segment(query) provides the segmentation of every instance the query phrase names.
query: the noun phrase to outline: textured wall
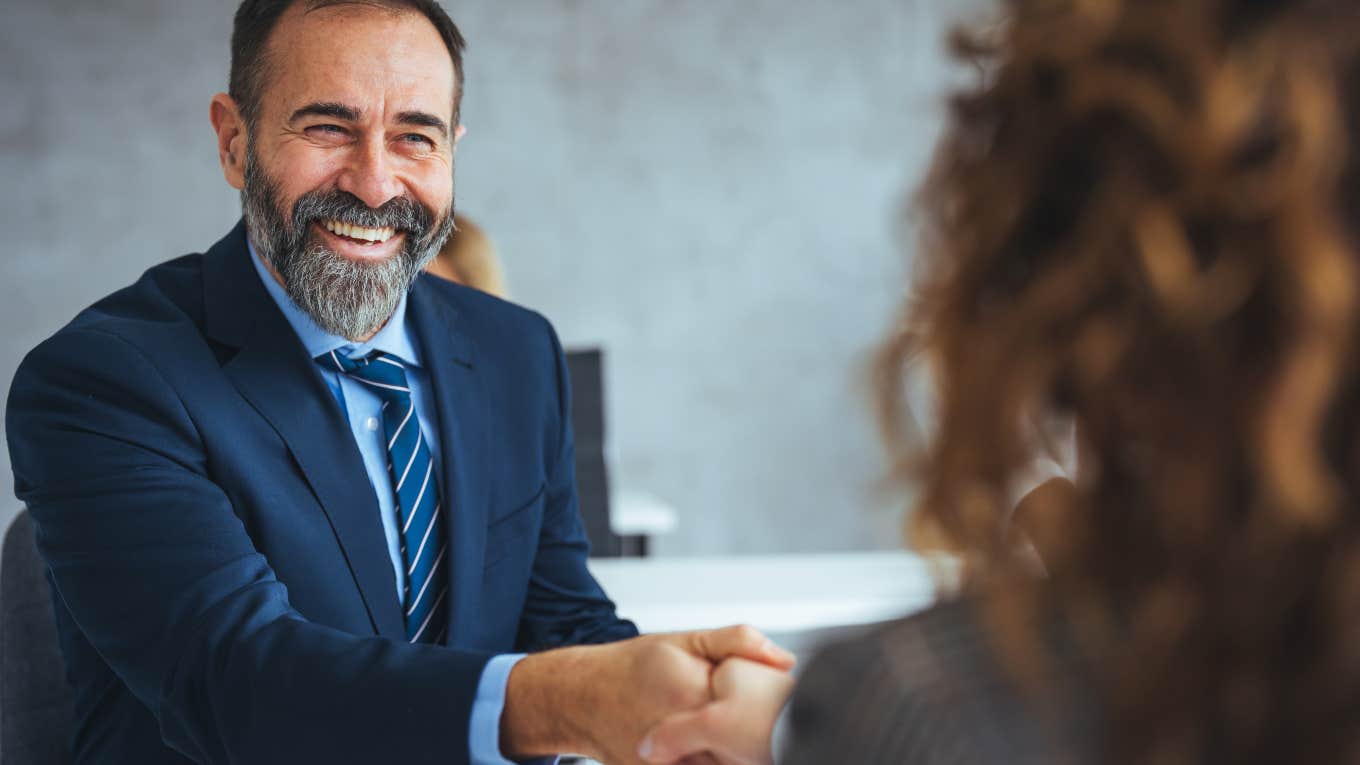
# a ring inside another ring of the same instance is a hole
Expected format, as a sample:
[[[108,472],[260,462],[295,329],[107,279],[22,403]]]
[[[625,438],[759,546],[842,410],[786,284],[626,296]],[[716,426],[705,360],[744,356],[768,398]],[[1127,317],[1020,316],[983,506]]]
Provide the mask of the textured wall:
[[[891,317],[906,271],[897,213],[922,171],[938,127],[947,71],[938,41],[957,3],[940,0],[512,0],[447,3],[470,40],[465,120],[471,128],[458,157],[459,204],[484,224],[501,246],[514,297],[552,317],[567,344],[606,348],[616,485],[652,491],[681,509],[682,529],[657,547],[674,554],[831,550],[895,545],[899,513],[873,491],[881,469],[862,383],[864,362]],[[9,0],[0,34],[0,216],[7,232],[0,269],[0,393],[24,353],[86,305],[166,258],[209,246],[238,216],[237,198],[221,179],[207,117],[208,97],[225,86],[231,0]],[[11,496],[11,477],[1,470],[0,495]],[[0,502],[0,523],[12,515],[10,503]]]

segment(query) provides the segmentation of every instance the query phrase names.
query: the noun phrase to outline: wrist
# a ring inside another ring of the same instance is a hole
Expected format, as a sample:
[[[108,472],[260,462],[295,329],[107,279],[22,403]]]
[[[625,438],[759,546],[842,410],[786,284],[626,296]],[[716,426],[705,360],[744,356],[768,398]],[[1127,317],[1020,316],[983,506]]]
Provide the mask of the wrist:
[[[558,649],[528,655],[514,666],[507,681],[505,703],[501,718],[500,737],[502,753],[509,759],[551,756],[568,752],[591,755],[597,752],[585,715],[594,706],[587,697],[598,647],[583,646]]]

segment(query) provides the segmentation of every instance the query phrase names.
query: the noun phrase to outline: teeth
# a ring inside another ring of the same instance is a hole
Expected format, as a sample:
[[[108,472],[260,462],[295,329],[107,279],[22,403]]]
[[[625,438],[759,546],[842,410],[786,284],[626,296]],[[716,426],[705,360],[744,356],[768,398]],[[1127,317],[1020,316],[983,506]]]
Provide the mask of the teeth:
[[[330,232],[351,238],[380,243],[385,242],[395,235],[395,229],[391,227],[375,228],[367,228],[336,220],[326,220],[323,225]]]

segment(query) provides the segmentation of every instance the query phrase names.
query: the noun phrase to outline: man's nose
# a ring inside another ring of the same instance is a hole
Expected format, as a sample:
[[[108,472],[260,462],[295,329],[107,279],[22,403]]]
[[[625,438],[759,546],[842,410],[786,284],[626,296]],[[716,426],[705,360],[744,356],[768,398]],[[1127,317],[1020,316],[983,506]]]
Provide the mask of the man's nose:
[[[392,168],[384,141],[371,139],[358,145],[351,156],[351,160],[338,180],[338,188],[355,196],[371,208],[376,209],[401,194],[401,185]]]

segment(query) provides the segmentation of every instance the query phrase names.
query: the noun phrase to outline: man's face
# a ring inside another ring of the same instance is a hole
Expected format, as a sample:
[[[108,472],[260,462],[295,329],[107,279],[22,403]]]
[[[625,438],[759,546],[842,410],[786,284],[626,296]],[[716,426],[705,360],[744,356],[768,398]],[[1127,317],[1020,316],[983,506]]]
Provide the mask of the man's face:
[[[250,133],[242,194],[247,226],[256,248],[278,274],[292,298],[326,330],[355,340],[366,339],[384,324],[413,279],[443,243],[452,227],[454,146],[460,131],[453,121],[454,71],[448,50],[431,23],[421,15],[360,5],[336,6],[305,14],[298,4],[285,15],[269,40],[272,69],[264,80],[257,119]]]

